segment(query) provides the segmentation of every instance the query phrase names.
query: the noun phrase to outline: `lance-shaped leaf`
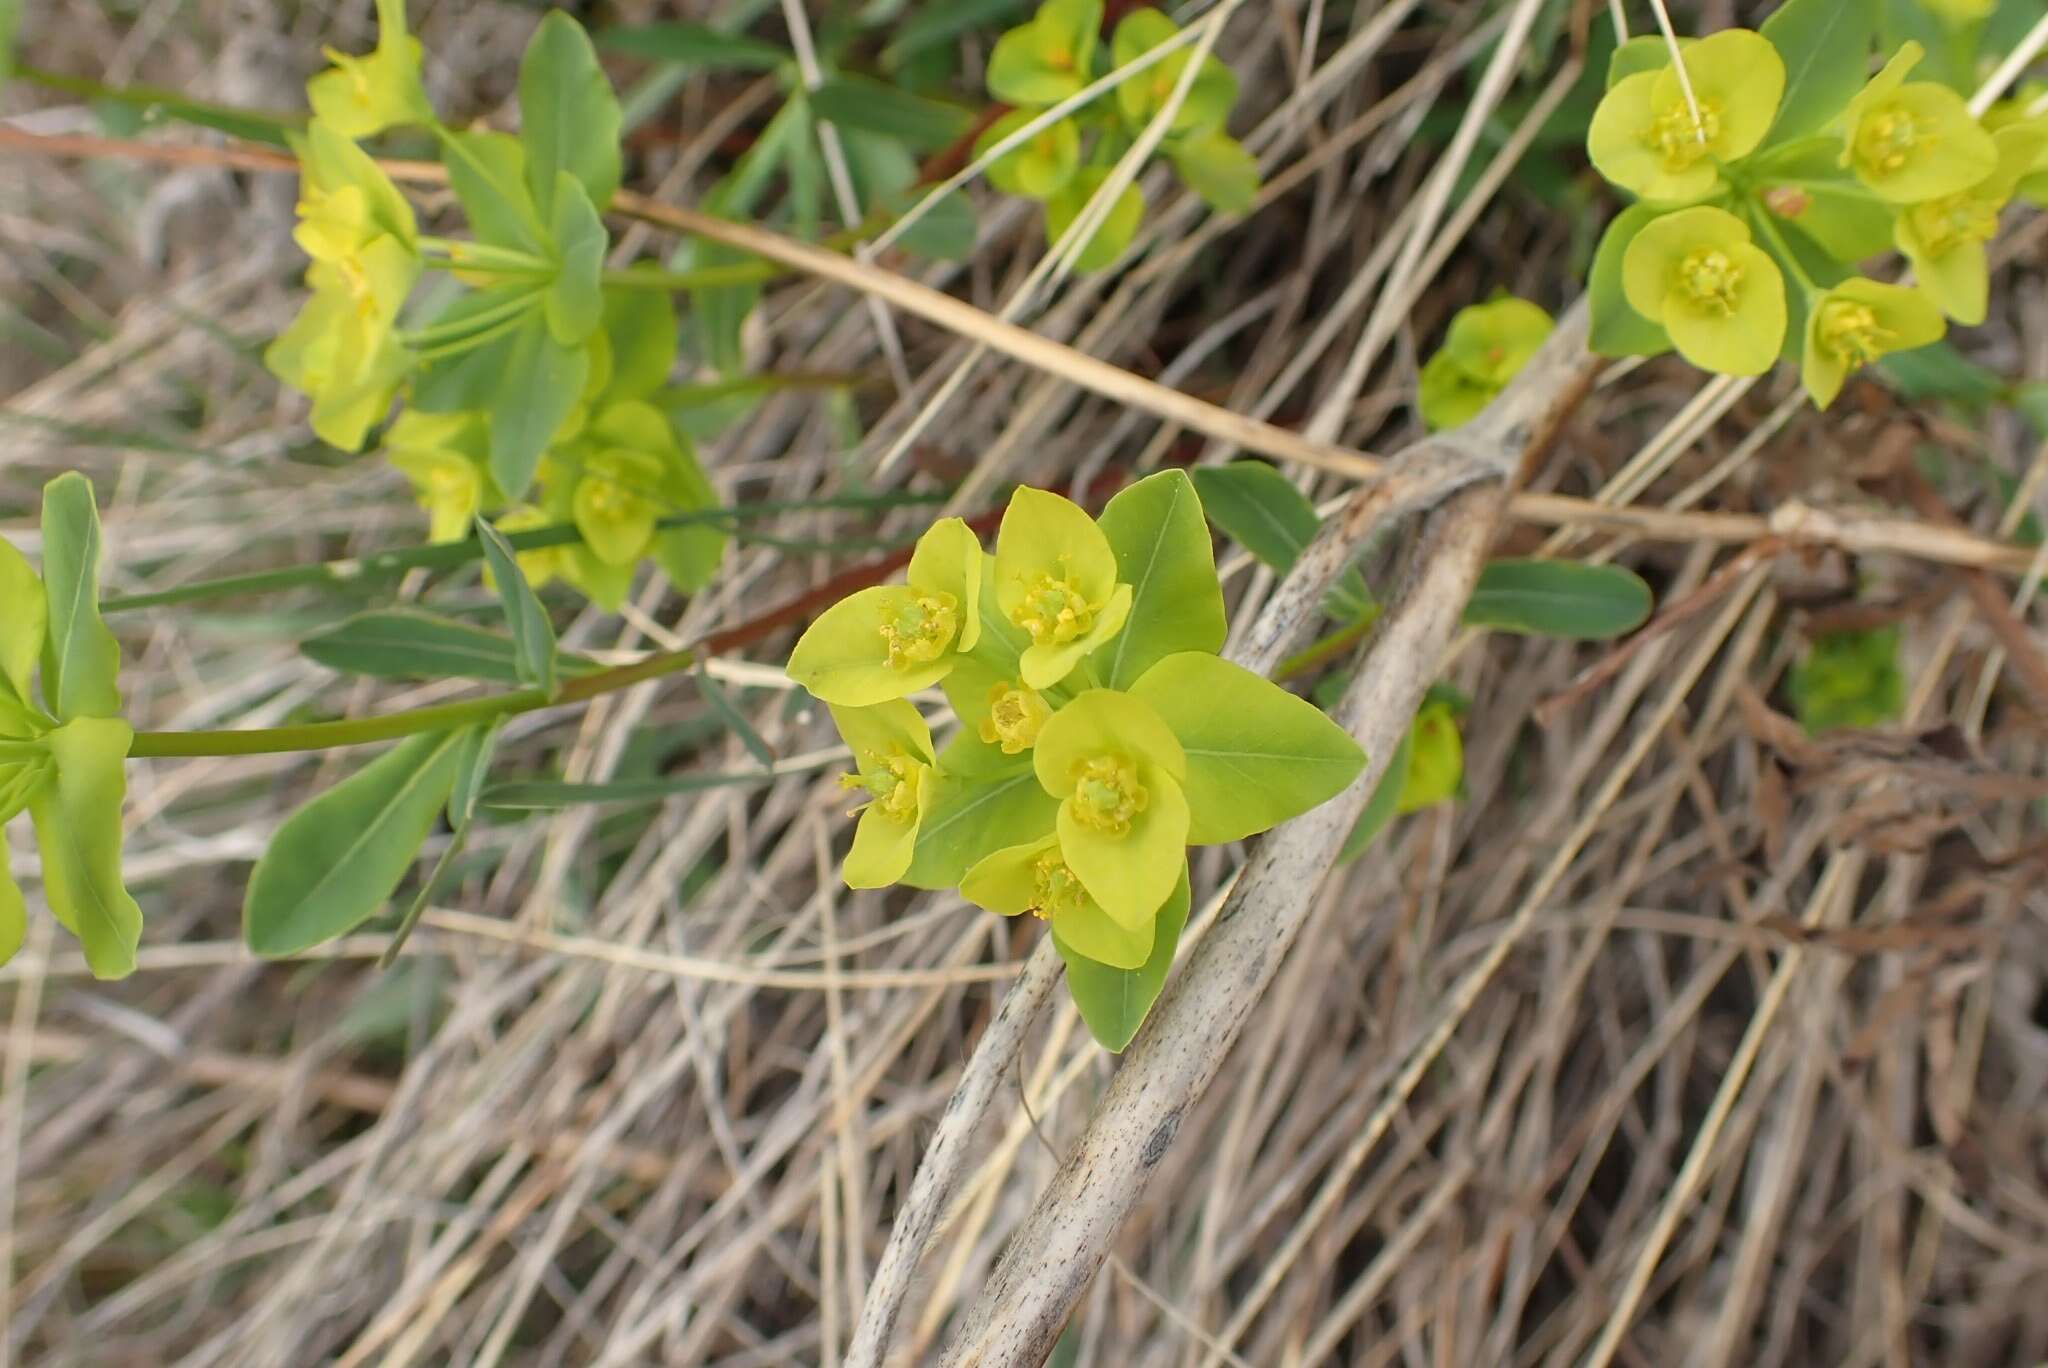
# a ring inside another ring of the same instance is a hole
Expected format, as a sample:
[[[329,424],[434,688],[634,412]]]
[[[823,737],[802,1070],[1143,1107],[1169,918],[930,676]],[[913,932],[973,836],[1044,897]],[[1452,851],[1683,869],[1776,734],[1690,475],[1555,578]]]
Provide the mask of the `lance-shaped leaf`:
[[[475,526],[494,583],[503,606],[514,649],[514,662],[519,682],[536,687],[552,697],[557,687],[557,642],[551,622],[519,566],[517,555],[502,533],[485,520],[478,520]]]
[[[1484,568],[1463,616],[1468,625],[1564,639],[1601,640],[1619,636],[1641,625],[1654,605],[1650,588],[1641,578],[1623,567],[1541,559],[1504,559],[1491,562]]]
[[[114,717],[121,711],[116,679],[120,659],[116,641],[101,619],[98,606],[98,568],[101,552],[100,525],[90,482],[75,472],[67,472],[45,485],[42,521],[47,634],[43,657],[43,691],[49,711],[62,721],[83,717]]]
[[[294,813],[279,829],[252,872],[244,904],[244,938],[253,950],[265,956],[291,955],[347,933],[375,913],[397,889],[452,791],[463,750],[463,731],[413,736]]]
[[[142,925],[141,911],[121,881],[122,812],[125,795],[124,763],[133,732],[121,719],[87,717],[72,721],[45,736],[56,770],[54,781],[45,785],[29,802],[41,857],[46,896],[56,918],[79,939],[92,973],[102,979],[120,978],[133,971]]]
[[[1135,970],[1119,969],[1091,960],[1066,943],[1054,928],[1054,943],[1067,964],[1069,990],[1083,1019],[1099,1044],[1113,1053],[1119,1053],[1130,1043],[1162,990],[1189,913],[1191,892],[1185,867],[1176,886],[1160,909],[1154,924],[1152,950],[1144,965]]]

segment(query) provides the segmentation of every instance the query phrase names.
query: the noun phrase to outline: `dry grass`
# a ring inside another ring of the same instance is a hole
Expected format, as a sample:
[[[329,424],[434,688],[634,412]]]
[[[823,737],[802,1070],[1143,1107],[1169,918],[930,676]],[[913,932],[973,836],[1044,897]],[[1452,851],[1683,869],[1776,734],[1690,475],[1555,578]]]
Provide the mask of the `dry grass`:
[[[1337,873],[1218,1082],[1184,1124],[1071,1334],[1077,1364],[1688,1364],[2033,1364],[2048,1358],[2048,850],[2023,779],[2045,769],[2036,575],[1994,578],[2004,624],[1956,570],[1913,556],[1741,550],[1676,529],[1653,541],[1581,524],[1547,544],[1634,565],[1688,613],[1568,704],[1538,716],[1602,651],[1492,636],[1460,643],[1444,676],[1475,698],[1465,801],[1399,822],[1369,857]],[[236,945],[241,877],[278,819],[344,761],[284,757],[135,764],[129,864],[151,923],[135,979],[96,985],[45,928],[6,974],[0,1177],[12,1271],[7,1347],[25,1363],[836,1363],[902,1194],[966,1056],[1035,932],[942,898],[847,893],[834,877],[841,801],[814,773],[647,809],[574,811],[486,831],[464,878],[387,974],[371,934],[286,966],[251,963]],[[1149,179],[1151,252],[1131,273],[1066,281],[1024,322],[1105,362],[1327,442],[1389,452],[1413,437],[1413,372],[1452,310],[1499,287],[1564,307],[1600,216],[1579,176],[1559,207],[1502,172],[1451,193],[1444,139],[1417,130],[1472,97],[1467,61],[1494,30],[1476,2],[1357,7],[1302,0],[1251,0],[1226,36],[1271,202],[1229,225]],[[59,467],[95,476],[119,592],[407,543],[421,527],[399,481],[376,462],[337,463],[252,356],[294,307],[288,178],[0,156],[0,270],[9,340],[0,351],[0,530],[31,548],[34,489]],[[795,393],[769,402],[706,450],[721,489],[751,499],[794,499],[855,484],[913,425],[930,424],[883,483],[1067,481],[1229,455],[1227,448],[1000,354],[925,414],[970,344],[892,308],[911,388],[894,388],[875,315],[842,289],[798,280],[772,291],[752,339],[764,367],[862,374],[851,403]],[[1930,444],[1946,457],[1934,492],[1981,539],[2002,532],[1988,469],[2021,481],[2048,518],[2048,457],[2007,414],[1973,430],[1866,389],[1821,418],[1778,375],[1752,389],[1663,361],[1615,371],[1585,401],[1531,488],[1667,513],[1872,506],[1923,523],[1891,456]],[[902,1363],[930,1362],[1114,1070],[1062,1001],[1028,1037],[898,1335]],[[363,712],[447,696],[340,681],[294,654],[295,636],[342,606],[289,596],[121,620],[132,711],[155,727],[260,724],[308,706]],[[27,49],[41,64],[281,108],[334,20],[323,7],[59,0],[33,7]],[[1768,705],[1804,635],[1855,597],[1906,624],[1913,727],[1817,747],[1785,732]],[[514,728],[513,764],[593,779],[652,764],[732,769],[748,761],[687,683],[662,683]],[[691,603],[649,582],[624,620],[582,612],[566,639],[602,651],[691,639],[811,586],[849,559],[754,546]],[[490,116],[505,96],[530,10],[429,0],[424,25],[445,109]],[[691,86],[655,120],[638,186],[684,206],[726,159],[719,114],[761,94],[721,80]],[[1965,343],[2004,372],[2048,379],[2040,219],[2013,224],[1993,320]],[[976,260],[943,270],[885,258],[995,315],[1043,250],[1020,206],[988,200]],[[830,725],[755,670],[741,702],[781,756],[830,745]],[[1570,21],[1604,6],[1546,5],[1511,94],[1535,99],[1569,56]],[[0,109],[36,133],[98,132],[89,110],[13,89]],[[784,538],[869,536],[850,519],[808,514],[773,525]],[[1240,565],[1229,581],[1238,622],[1257,616],[1271,577]],[[1213,907],[1242,851],[1197,860],[1197,908]],[[1409,1088],[1396,1071],[1434,1031],[1447,1043]],[[1319,498],[1344,478],[1295,467]]]

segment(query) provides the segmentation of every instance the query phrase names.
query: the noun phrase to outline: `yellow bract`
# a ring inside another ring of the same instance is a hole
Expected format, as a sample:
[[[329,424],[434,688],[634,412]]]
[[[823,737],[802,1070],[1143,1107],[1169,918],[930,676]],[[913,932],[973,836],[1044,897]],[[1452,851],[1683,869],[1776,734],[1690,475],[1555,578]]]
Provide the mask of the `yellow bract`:
[[[1506,296],[1460,310],[1453,318],[1442,348],[1422,368],[1418,395],[1425,424],[1434,429],[1453,427],[1473,419],[1527,363],[1552,332],[1555,323],[1544,310],[1527,300]]]
[[[1933,82],[1906,82],[1905,77],[1925,53],[1918,43],[1908,42],[1845,108],[1841,121],[1844,144],[1840,159],[1876,196],[1894,203],[1911,203],[1960,192],[1993,173],[1999,158],[1990,136],[1971,115],[1961,95]]]
[[[986,744],[999,745],[1004,755],[1016,755],[1032,747],[1045,722],[1053,712],[1038,692],[1004,680],[993,686],[988,695],[988,715],[982,719],[976,731]]]
[[[1997,234],[2000,212],[2013,198],[2020,183],[2048,147],[2048,120],[2039,119],[2007,124],[1991,136],[1996,159],[1991,173],[1960,191],[1904,207],[1895,224],[1895,242],[1910,260],[1924,289],[1949,316],[1965,324],[1983,323],[1988,309],[1989,271],[1984,245]]]
[[[487,428],[482,416],[474,413],[428,413],[409,408],[394,421],[384,438],[387,458],[413,484],[421,507],[429,513],[431,542],[458,542],[469,535],[472,521],[486,503]]]
[[[422,270],[413,211],[375,162],[338,131],[316,119],[298,144],[302,182],[295,239],[313,260],[305,278],[313,294],[291,326],[266,350],[265,363],[275,374],[313,399],[312,426],[321,439],[347,451],[359,449],[370,426],[384,415],[411,362],[392,334],[397,315]]]
[[[407,33],[403,0],[378,0],[379,37],[376,49],[369,55],[354,58],[329,47],[323,51],[335,67],[309,80],[306,91],[316,118],[350,138],[367,138],[395,125],[434,121],[421,81],[422,44]]]
[[[1100,689],[1083,692],[1046,722],[1033,749],[1033,768],[1043,789],[1060,802],[1055,825],[1063,858],[1112,920],[1130,930],[1147,924],[1173,890],[1184,864],[1190,816],[1182,786],[1187,774],[1186,754],[1170,728],[1151,706],[1125,693]]]
[[[863,707],[902,697],[943,680],[963,652],[972,650],[979,639],[983,554],[971,528],[961,519],[951,517],[936,524],[921,537],[911,560],[906,586],[876,586],[847,597],[821,615],[798,641],[787,667],[790,677],[823,701],[847,707]]]
[[[1117,582],[1116,558],[1106,536],[1089,516],[1071,501],[1044,491],[1025,488],[1016,491],[998,531],[995,571],[996,597],[1004,616],[1030,639],[1019,663],[1023,684],[1032,689],[1052,688],[1068,675],[1085,655],[1115,635],[1130,612],[1131,586]]]
[[[831,707],[832,717],[853,753],[856,772],[842,777],[844,787],[865,790],[871,799],[860,807],[854,842],[844,866],[844,880],[854,888],[882,887],[895,881],[910,867],[918,831],[931,799],[935,757],[928,727],[912,705],[899,699],[864,708]]]
[[[961,879],[961,896],[981,907],[1010,917],[1028,912],[1048,922],[1061,941],[1088,958],[1117,968],[1135,969],[1145,963],[1153,946],[1155,926],[1151,918],[1132,928],[1111,917],[1093,897],[1066,860],[1056,834],[1042,839],[999,850],[978,861]]]
[[[1706,198],[1723,185],[1719,167],[1753,152],[1769,130],[1785,88],[1785,64],[1769,41],[1751,30],[1730,29],[1682,46],[1680,53],[1691,88],[1691,101],[1674,65],[1625,77],[1608,92],[1595,111],[1588,133],[1588,154],[1608,180],[1649,201],[1682,204]]]
[[[1782,274],[1769,256],[1753,244],[1748,226],[1727,211],[1701,206],[1663,215],[1644,226],[1627,248],[1623,263],[1623,288],[1632,309],[1665,327],[1680,353],[1703,369],[1734,375],[1761,374],[1778,356],[1788,321]]]
[[[1802,380],[1817,405],[1825,409],[1839,392],[1848,374],[1886,354],[1930,344],[1946,331],[1939,310],[1919,291],[1857,277],[1834,287],[1819,298],[1810,310],[1803,352]]]

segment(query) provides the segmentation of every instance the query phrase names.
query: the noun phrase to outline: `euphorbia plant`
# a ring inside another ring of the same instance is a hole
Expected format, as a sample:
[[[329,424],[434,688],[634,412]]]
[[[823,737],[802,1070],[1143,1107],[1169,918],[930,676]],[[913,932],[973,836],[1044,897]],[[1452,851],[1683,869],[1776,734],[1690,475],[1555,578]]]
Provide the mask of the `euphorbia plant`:
[[[1026,487],[1013,493],[990,555],[959,519],[939,522],[920,540],[905,584],[859,591],[828,610],[802,636],[790,658],[790,676],[828,704],[856,760],[846,785],[866,792],[844,878],[855,888],[898,882],[925,889],[958,887],[966,899],[1005,916],[1030,912],[1048,922],[1083,1015],[1104,1045],[1119,1050],[1137,1028],[1171,961],[1188,909],[1187,848],[1251,837],[1334,796],[1358,775],[1365,758],[1348,736],[1309,702],[1219,657],[1227,626],[1209,536],[1192,482],[1172,470],[1142,480],[1112,498],[1098,520],[1062,496]],[[937,683],[959,721],[949,741],[934,750],[928,724],[907,698]]]
[[[1999,215],[2048,152],[2048,119],[2038,110],[2009,107],[1981,121],[1955,89],[1919,74],[1926,54],[1918,42],[1903,41],[1875,74],[1868,67],[1881,22],[1876,0],[1788,0],[1756,31],[1730,29],[1671,47],[1659,38],[1636,38],[1617,49],[1586,141],[1593,163],[1608,180],[1639,201],[1616,217],[1599,246],[1590,281],[1594,349],[1613,355],[1650,355],[1672,348],[1703,369],[1731,375],[1760,375],[1782,357],[1799,365],[1808,393],[1822,407],[1834,400],[1849,372],[1885,356],[1934,343],[1946,330],[1940,315],[1968,324],[1984,320],[1988,286],[1983,244],[1995,234]],[[1887,284],[1858,273],[1859,264],[1896,248],[1912,268],[1913,281]]]

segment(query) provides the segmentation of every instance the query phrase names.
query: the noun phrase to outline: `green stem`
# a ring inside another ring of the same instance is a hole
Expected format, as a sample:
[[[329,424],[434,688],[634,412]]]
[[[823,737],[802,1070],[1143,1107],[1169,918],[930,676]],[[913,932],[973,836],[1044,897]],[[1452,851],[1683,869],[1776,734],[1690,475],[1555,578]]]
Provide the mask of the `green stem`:
[[[472,538],[458,541],[202,581],[154,593],[105,599],[100,606],[102,614],[176,605],[206,599],[307,587],[354,588],[367,581],[392,577],[414,569],[451,569],[481,558],[481,544]],[[842,509],[881,509],[943,502],[950,493],[941,491],[926,494],[852,495],[796,501],[767,501],[728,508],[700,510],[663,517],[656,525],[663,529],[738,521],[784,513]],[[581,539],[573,524],[561,524],[507,535],[514,550],[529,551],[573,543]]]
[[[137,732],[129,751],[130,758],[201,757],[281,753],[349,747],[424,733],[450,730],[533,711],[575,703],[692,667],[696,654],[688,649],[656,654],[636,663],[573,679],[552,696],[535,689],[378,716],[267,729]]]
[[[775,279],[790,273],[787,268],[765,261],[755,261],[676,272],[644,267],[631,267],[603,272],[601,278],[604,284],[618,287],[676,292],[698,289],[759,283]]]
[[[476,313],[434,324],[417,330],[399,332],[400,340],[412,349],[419,350],[477,334],[486,328],[507,318],[521,314],[533,306],[539,297],[538,292],[523,292]]]
[[[525,322],[526,310],[521,309],[471,333],[438,344],[416,349],[413,358],[418,361],[438,360],[475,350],[519,328]]]
[[[144,85],[110,86],[88,78],[74,77],[19,63],[12,68],[12,75],[32,85],[87,99],[123,105],[149,112],[154,111],[189,122],[280,147],[286,146],[285,133],[303,129],[307,120],[304,115],[228,106],[197,100],[173,89]]]
[[[445,269],[508,275],[548,276],[558,271],[558,264],[529,253],[470,240],[423,235],[415,239],[422,252],[434,254],[434,264]]]
[[[1376,606],[1360,619],[1326,636],[1280,664],[1270,677],[1276,682],[1282,682],[1320,666],[1339,655],[1365,635],[1377,620],[1381,610]]]
[[[1751,221],[1775,248],[1777,257],[1805,290],[1810,307],[1813,299],[1824,292],[1806,272],[1773,222],[1770,210],[1749,199],[1745,204]]]

